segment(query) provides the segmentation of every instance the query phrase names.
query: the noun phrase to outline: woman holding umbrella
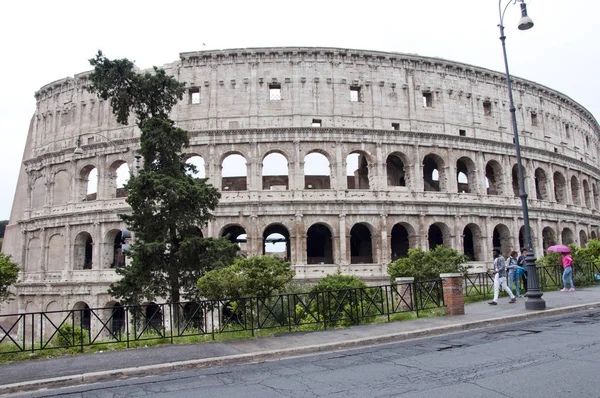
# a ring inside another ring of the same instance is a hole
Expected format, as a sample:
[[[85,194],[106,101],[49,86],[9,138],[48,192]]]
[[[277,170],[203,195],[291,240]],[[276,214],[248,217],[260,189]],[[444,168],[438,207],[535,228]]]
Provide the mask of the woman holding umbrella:
[[[560,245],[550,246],[547,251],[552,251],[560,253],[562,256],[560,261],[564,269],[562,277],[564,289],[560,290],[564,292],[571,291],[575,291],[574,284],[572,278],[572,269],[573,260],[570,254],[569,254],[571,250],[568,247]],[[570,285],[570,289],[567,288],[567,280]]]

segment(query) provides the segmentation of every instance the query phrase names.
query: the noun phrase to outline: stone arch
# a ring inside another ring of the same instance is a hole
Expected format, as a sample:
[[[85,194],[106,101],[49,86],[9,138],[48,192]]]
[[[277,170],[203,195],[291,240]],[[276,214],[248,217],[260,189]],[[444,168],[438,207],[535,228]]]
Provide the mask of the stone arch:
[[[561,232],[561,239],[562,245],[567,245],[575,243],[574,235],[573,231],[569,228],[564,228]]]
[[[98,171],[95,165],[89,164],[80,169],[79,176],[79,190],[82,194],[82,201],[92,201],[97,199],[98,185]]]
[[[101,264],[102,269],[121,267],[125,265],[125,256],[123,252],[123,247],[125,243],[122,231],[119,229],[113,228],[104,235],[104,239],[102,243]],[[126,234],[130,232],[128,230]]]
[[[364,151],[352,151],[346,158],[346,165],[347,187],[349,189],[357,189],[366,190],[370,188],[369,175],[369,159]]]
[[[581,206],[580,199],[580,185],[579,180],[576,176],[572,176],[571,179],[570,183],[571,187],[571,191],[572,203],[577,206]]]
[[[502,195],[504,192],[504,186],[502,168],[499,162],[495,160],[490,160],[486,165],[485,173],[487,194],[490,195]]]
[[[430,225],[428,229],[428,249],[431,250],[439,245],[447,247],[450,247],[450,230],[447,225],[441,222],[437,222]]]
[[[591,236],[591,239],[597,240],[597,236],[595,231],[591,231],[590,238]]]
[[[157,304],[153,302],[147,302],[142,305],[142,309],[144,314],[144,327],[146,331],[151,333],[155,333],[162,330],[164,314],[163,315],[162,307]]]
[[[371,229],[366,223],[355,223],[350,230],[350,246],[351,264],[369,264],[373,263],[373,243]]]
[[[542,240],[543,250],[545,251],[549,247],[556,244],[556,235],[554,230],[550,227],[545,227],[542,231]]]
[[[40,176],[34,180],[32,185],[31,194],[31,209],[41,209],[45,205],[46,191],[46,182],[44,177]]]
[[[414,241],[416,234],[414,229],[411,225],[407,223],[402,222],[396,224],[392,227],[391,234],[391,260],[394,261],[400,258],[408,256],[408,250],[417,245]]]
[[[73,256],[74,254],[73,269],[78,270],[93,269],[93,251],[94,243],[91,235],[87,231],[83,231],[78,233],[75,239],[74,245],[74,249]]]
[[[407,166],[409,163],[407,158],[405,154],[399,153],[392,153],[387,157],[386,162],[387,182],[388,186],[397,186],[404,187],[408,186],[407,181],[409,178],[407,171]]]
[[[556,202],[562,204],[566,204],[566,182],[565,178],[562,173],[556,171],[554,174],[554,190],[555,198]]]
[[[73,307],[74,313],[74,327],[81,327],[89,332],[91,329],[91,310],[88,304],[84,301],[80,301],[75,303]]]
[[[329,156],[317,150],[315,150],[307,154],[304,158],[304,189],[331,189],[331,172]]]
[[[199,178],[202,179],[206,178],[206,166],[205,161],[203,157],[194,153],[186,155],[185,162],[188,168],[185,173],[195,178]]]
[[[49,338],[60,326],[65,317],[66,313],[62,311],[61,305],[57,301],[53,300],[47,303],[44,310],[45,314],[42,318],[43,324],[43,331],[44,337]],[[70,317],[67,322],[71,323],[70,322]]]
[[[184,303],[183,308],[183,316],[185,324],[184,326],[185,330],[194,329],[198,331],[203,331],[204,323],[204,315],[203,310],[199,303],[194,301]]]
[[[512,184],[513,195],[516,197],[520,197],[520,190],[518,172],[518,165],[514,164],[512,168],[511,176]],[[524,175],[523,176],[524,181],[526,181],[525,171],[523,171]]]
[[[482,233],[481,229],[478,225],[473,223],[468,223],[463,230],[463,253],[472,261],[483,261],[483,251],[481,246],[482,238]]]
[[[310,226],[307,231],[307,264],[333,264],[333,244],[332,233],[330,227],[323,223],[317,223]]]
[[[51,236],[48,242],[48,252],[47,271],[61,271],[64,269],[65,259],[65,241],[63,235],[58,233]]]
[[[237,244],[240,248],[240,253],[243,255],[247,255],[247,234],[245,228],[240,225],[236,224],[231,224],[224,227],[220,235],[222,237],[227,237],[232,243]]]
[[[579,244],[582,248],[587,246],[588,240],[587,232],[586,231],[582,229],[579,233]]]
[[[438,192],[446,190],[445,180],[446,180],[444,161],[440,156],[433,153],[430,153],[423,158],[423,173],[424,191],[436,191]]]
[[[546,201],[550,200],[550,196],[548,190],[548,180],[547,176],[545,172],[542,168],[537,168],[535,171],[535,179],[536,199],[541,200],[546,200]]]
[[[465,156],[458,159],[456,165],[457,176],[456,177],[457,181],[458,193],[475,193],[477,184],[477,177],[476,168],[474,162],[468,157]]]
[[[589,183],[587,179],[583,179],[583,184],[582,182],[583,188],[583,192],[584,204],[586,208],[590,209],[592,208],[591,203],[591,191]]]
[[[511,240],[511,236],[510,229],[504,224],[500,223],[495,226],[493,231],[492,244],[493,249],[499,249],[501,254],[505,257],[513,250],[513,245]]]
[[[66,170],[62,169],[54,174],[54,183],[52,187],[53,192],[52,197],[52,205],[55,206],[66,205],[70,199],[71,185],[70,181],[69,174]]]
[[[41,239],[34,237],[29,240],[28,244],[27,257],[24,272],[36,272],[41,271],[41,260],[42,244]]]
[[[263,158],[261,170],[262,172],[262,190],[289,190],[289,179],[288,160],[282,153],[275,151],[269,153]]]
[[[243,191],[247,190],[247,159],[242,154],[235,152],[231,152],[223,158],[221,165],[222,171],[222,191]]]
[[[263,232],[263,254],[269,254],[274,255],[288,262],[291,257],[291,249],[290,234],[287,228],[283,224],[275,223],[277,224],[272,224],[266,227]]]

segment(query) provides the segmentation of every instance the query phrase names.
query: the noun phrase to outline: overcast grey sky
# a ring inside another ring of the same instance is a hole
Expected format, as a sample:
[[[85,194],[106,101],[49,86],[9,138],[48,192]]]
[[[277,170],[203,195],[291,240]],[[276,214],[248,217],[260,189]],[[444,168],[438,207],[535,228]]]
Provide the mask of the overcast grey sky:
[[[177,61],[180,52],[232,48],[282,46],[323,46],[413,53],[463,62],[500,71],[504,70],[498,27],[498,0],[420,0],[356,1],[350,0],[256,1],[168,1],[106,0],[100,1],[5,1],[0,29],[0,70],[3,81],[0,90],[0,183],[3,188],[0,194],[0,220],[8,219],[30,119],[35,111],[34,93],[45,84],[91,69],[87,61],[100,49],[110,58],[128,57],[142,69]],[[509,6],[504,21],[511,74],[543,84],[566,94],[600,118],[600,81],[596,75],[600,61],[597,42],[600,37],[600,0],[529,0],[528,10],[535,23],[534,29],[522,32],[516,28],[520,15],[518,4]]]

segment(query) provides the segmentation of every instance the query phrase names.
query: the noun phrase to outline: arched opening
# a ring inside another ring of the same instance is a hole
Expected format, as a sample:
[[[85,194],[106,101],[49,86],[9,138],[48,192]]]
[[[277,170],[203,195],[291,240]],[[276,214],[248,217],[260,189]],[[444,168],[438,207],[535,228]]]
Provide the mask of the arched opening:
[[[108,187],[108,191],[111,192],[111,198],[127,197],[128,193],[124,186],[126,185],[129,180],[130,176],[130,171],[129,166],[124,160],[120,160],[113,163],[109,168],[108,173],[105,174],[107,180],[106,183]]]
[[[580,247],[586,247],[588,242],[588,238],[587,234],[585,230],[580,230],[579,235]]]
[[[222,191],[242,191],[247,190],[247,165],[246,160],[241,154],[231,154],[224,158],[222,165]]]
[[[351,264],[368,264],[373,263],[372,241],[371,232],[368,227],[363,224],[358,223],[353,226],[350,232]]]
[[[545,251],[551,246],[556,244],[556,237],[555,232],[552,228],[548,227],[545,227],[542,231],[542,236],[543,250]]]
[[[571,189],[572,201],[573,205],[580,206],[580,185],[579,181],[576,176],[572,176],[571,179]]]
[[[498,224],[493,231],[493,239],[492,244],[494,249],[499,249],[501,254],[505,257],[508,256],[513,249],[511,241],[511,236],[510,231],[506,225],[502,224]]]
[[[80,183],[82,188],[83,194],[83,201],[92,201],[97,199],[98,175],[97,169],[92,165],[88,165],[81,170],[80,175]]]
[[[76,303],[73,307],[74,313],[74,323],[75,321],[74,327],[81,327],[89,332],[91,329],[91,311],[89,306],[85,302],[81,301]]]
[[[54,183],[52,189],[53,192],[52,197],[52,204],[55,206],[64,205],[68,203],[70,199],[71,186],[68,172],[65,170],[61,170],[54,175]]]
[[[48,256],[47,271],[61,271],[64,269],[65,261],[65,241],[63,236],[59,234],[56,234],[51,236],[48,243]]]
[[[394,261],[400,258],[407,257],[410,246],[409,232],[405,226],[399,223],[393,226],[391,233],[391,260]]]
[[[185,323],[185,329],[188,330],[191,328],[202,332],[204,323],[203,320],[203,312],[201,306],[196,302],[187,302],[183,307],[183,315]]]
[[[76,237],[74,247],[74,262],[73,267],[75,270],[88,269],[92,269],[93,265],[93,242],[92,238],[90,234],[86,232],[80,232]]]
[[[362,189],[364,190],[369,189],[369,177],[368,162],[366,157],[363,153],[357,152],[353,152],[346,157],[347,185],[348,189]]]
[[[433,250],[437,246],[444,246],[445,242],[444,240],[445,236],[444,231],[441,229],[445,226],[441,223],[431,224],[428,230],[428,240],[429,250]]]
[[[238,225],[233,225],[226,227],[223,231],[221,235],[223,237],[227,237],[232,243],[237,244],[240,248],[240,252],[243,256],[247,256],[247,236],[246,232],[244,228]]]
[[[566,203],[566,182],[564,176],[559,172],[554,172],[554,189],[555,199],[557,203],[564,204]]]
[[[206,174],[205,163],[204,159],[198,155],[193,155],[187,158],[185,163],[188,167],[186,174],[196,178],[202,179],[206,178]]]
[[[113,242],[112,249],[112,253],[110,267],[115,268],[122,267],[126,265],[126,260],[125,251],[129,249],[129,245],[127,244],[127,240],[132,238],[131,233],[127,230],[119,230],[116,234]]]
[[[262,190],[285,190],[289,189],[288,180],[289,180],[288,173],[288,162],[285,156],[280,153],[273,152],[264,157],[262,165]]]
[[[289,261],[291,257],[291,248],[289,231],[282,224],[275,224],[267,227],[263,233],[263,254],[275,255],[285,261]]]
[[[333,264],[333,258],[332,235],[328,227],[322,224],[314,224],[307,230],[307,264]]]
[[[535,180],[536,198],[539,200],[550,200],[548,192],[548,182],[546,174],[543,169],[537,168],[535,171]]]
[[[304,159],[304,178],[305,184],[304,189],[331,189],[330,180],[330,162],[322,153],[313,152],[306,155]]]
[[[153,302],[144,305],[145,324],[146,323],[145,329],[151,333],[154,332],[160,332],[162,330],[163,318],[161,307]]]
[[[562,232],[561,233],[561,240],[563,245],[567,245],[575,243],[573,231],[571,229],[567,228],[563,228]]]
[[[387,182],[388,186],[399,186],[403,187],[407,186],[406,181],[406,174],[405,165],[401,157],[395,154],[390,154],[386,160]]]
[[[591,209],[591,193],[590,186],[587,179],[584,179],[583,182],[584,204],[587,209]]]
[[[591,239],[597,240],[597,236],[595,231],[591,231],[591,235],[590,233]]]
[[[482,236],[481,229],[478,225],[471,223],[466,225],[463,231],[463,253],[472,261],[483,261],[482,255],[481,240]]]
[[[512,184],[513,194],[516,198],[520,196],[520,190],[518,174],[518,166],[516,163],[512,168]],[[523,177],[525,181],[526,179],[525,174]]]
[[[497,161],[493,160],[487,163],[485,172],[487,193],[489,195],[502,195],[504,191],[503,183],[502,178],[502,169],[500,165]]]
[[[124,332],[125,328],[125,311],[123,306],[119,303],[115,303],[112,308],[111,321],[110,325],[112,333],[116,335],[120,335]]]
[[[457,162],[456,166],[457,168],[457,189],[458,193],[473,193],[476,182],[476,177],[475,166],[473,162],[470,158],[466,157],[461,157]]]
[[[41,271],[41,239],[33,237],[35,238],[30,239],[28,245],[27,255],[24,272],[36,272]]]
[[[423,169],[424,191],[441,191],[445,190],[444,177],[445,179],[444,170],[444,164],[442,159],[436,155],[430,154],[424,157],[423,164]]]

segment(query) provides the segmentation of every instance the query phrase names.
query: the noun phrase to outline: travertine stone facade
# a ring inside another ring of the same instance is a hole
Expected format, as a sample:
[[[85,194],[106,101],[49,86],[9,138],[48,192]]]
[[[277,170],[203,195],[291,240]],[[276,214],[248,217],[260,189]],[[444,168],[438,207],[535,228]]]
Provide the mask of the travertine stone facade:
[[[202,232],[215,237],[230,234],[250,255],[263,253],[265,246],[278,239],[300,278],[316,278],[338,270],[368,278],[386,277],[386,265],[414,247],[430,248],[440,243],[467,253],[477,265],[489,260],[493,246],[508,252],[523,246],[521,208],[505,75],[475,66],[413,55],[329,48],[263,48],[181,53],[180,60],[165,66],[166,71],[187,83],[188,92],[171,117],[191,134],[189,157],[203,160],[203,173],[224,194],[213,220]],[[24,158],[4,247],[24,268],[15,310],[27,311],[106,306],[116,303],[105,293],[109,283],[115,280],[114,266],[121,264],[122,225],[116,213],[128,211],[124,191],[117,186],[117,174],[124,163],[135,172],[139,133],[133,122],[123,127],[114,120],[108,103],[85,91],[89,71],[44,86],[36,93],[37,108],[30,126]],[[515,77],[514,90],[535,251],[540,254],[550,243],[584,243],[598,236],[600,217],[598,165],[600,126],[586,109],[558,91]],[[232,155],[243,160],[230,172],[225,173]],[[89,188],[92,173],[98,173],[97,191]],[[84,154],[73,153],[79,143]],[[270,158],[280,162],[269,167]]]

